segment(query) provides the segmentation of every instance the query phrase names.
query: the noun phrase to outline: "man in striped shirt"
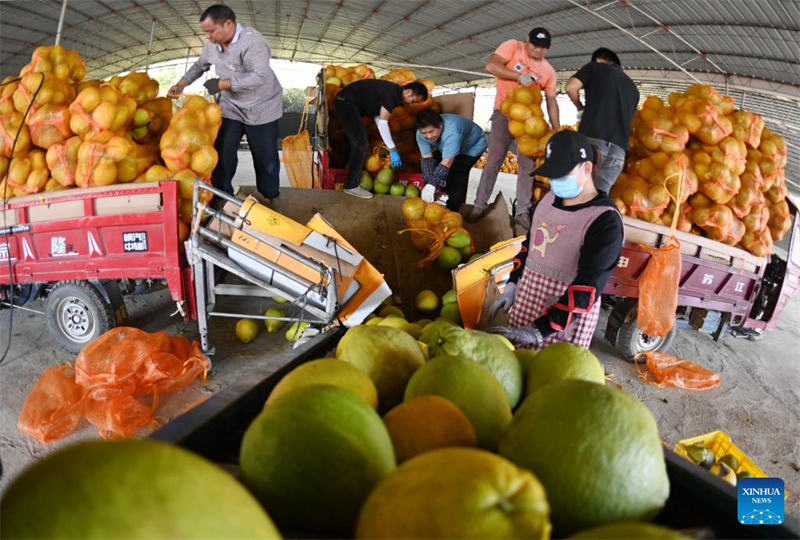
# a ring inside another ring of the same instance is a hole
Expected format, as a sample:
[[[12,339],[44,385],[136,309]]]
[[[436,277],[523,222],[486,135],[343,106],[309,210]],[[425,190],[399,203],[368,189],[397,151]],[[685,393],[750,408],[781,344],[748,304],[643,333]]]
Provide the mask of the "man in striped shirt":
[[[200,77],[213,65],[218,78],[208,80],[203,84],[211,95],[215,95],[222,110],[223,121],[215,144],[220,159],[212,175],[213,186],[233,194],[232,182],[238,163],[238,147],[244,133],[247,137],[254,164],[258,191],[270,200],[273,208],[280,213],[283,209],[279,196],[279,177],[280,165],[277,140],[279,120],[282,115],[282,87],[270,66],[271,50],[266,38],[255,29],[237,23],[235,13],[226,5],[217,4],[205,9],[200,18],[200,25],[208,40],[198,60],[177,84],[170,89],[168,95],[177,97],[184,88]]]

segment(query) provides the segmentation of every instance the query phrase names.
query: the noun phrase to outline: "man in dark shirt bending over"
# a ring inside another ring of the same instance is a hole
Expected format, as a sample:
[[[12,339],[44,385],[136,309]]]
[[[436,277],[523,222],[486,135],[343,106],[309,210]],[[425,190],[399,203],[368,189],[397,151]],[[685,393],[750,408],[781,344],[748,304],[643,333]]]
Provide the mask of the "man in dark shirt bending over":
[[[359,187],[360,177],[369,147],[366,131],[362,119],[365,115],[374,119],[382,139],[389,150],[392,168],[397,169],[402,166],[402,161],[393,141],[388,121],[392,110],[397,106],[422,102],[428,98],[428,91],[424,84],[417,82],[412,82],[402,86],[388,81],[373,79],[366,79],[351,83],[338,93],[335,100],[335,108],[337,116],[350,143],[351,148],[348,166],[348,174],[344,189],[345,193],[361,198],[368,199],[372,197],[371,193]]]
[[[639,92],[635,84],[622,70],[618,56],[611,49],[599,48],[593,53],[591,62],[585,65],[569,79],[566,85],[566,93],[582,115],[578,131],[588,137],[590,142],[600,150],[599,165],[594,171],[593,180],[598,191],[609,193],[623,167],[629,139],[631,125],[639,100]],[[579,92],[583,87],[585,95],[585,105],[580,102]]]

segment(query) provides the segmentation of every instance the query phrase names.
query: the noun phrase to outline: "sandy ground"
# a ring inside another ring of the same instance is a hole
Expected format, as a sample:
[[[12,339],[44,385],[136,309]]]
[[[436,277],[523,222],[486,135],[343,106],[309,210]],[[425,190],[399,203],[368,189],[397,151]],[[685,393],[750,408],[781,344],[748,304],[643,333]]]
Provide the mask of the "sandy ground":
[[[682,439],[722,429],[768,474],[784,479],[788,494],[787,513],[800,517],[800,354],[800,298],[795,298],[788,305],[776,330],[759,343],[729,337],[715,345],[710,336],[687,330],[678,331],[672,353],[696,360],[721,374],[722,385],[702,393],[650,386],[638,380],[635,366],[622,360],[602,338],[606,313],[602,316],[592,347],[614,379],[648,405],[656,417],[663,439],[671,445]],[[13,340],[8,356],[0,368],[0,459],[2,463],[0,491],[29,463],[56,449],[79,440],[97,438],[96,432],[86,423],[65,440],[44,445],[20,433],[15,426],[23,402],[40,374],[48,367],[72,361],[71,355],[61,350],[49,334],[42,314],[18,310],[14,312]],[[235,319],[212,319],[211,336],[217,348],[213,370],[206,384],[196,382],[180,392],[162,397],[156,419],[163,423],[217,392],[245,378],[266,376],[282,365],[288,355],[288,346],[280,333],[271,337],[263,332],[253,344],[243,345],[233,337]],[[133,325],[148,331],[180,332],[190,338],[196,338],[196,327],[170,315],[175,309],[165,290],[126,299]],[[220,308],[261,314],[273,304],[270,300],[250,299],[235,306],[221,302]],[[245,185],[255,184],[248,152],[241,154],[239,182]],[[507,199],[513,197],[515,176],[501,174],[496,187]],[[4,309],[0,314],[0,342],[4,343],[10,311]],[[473,171],[468,202],[474,198],[480,171]],[[30,309],[44,311],[43,302],[36,302]]]

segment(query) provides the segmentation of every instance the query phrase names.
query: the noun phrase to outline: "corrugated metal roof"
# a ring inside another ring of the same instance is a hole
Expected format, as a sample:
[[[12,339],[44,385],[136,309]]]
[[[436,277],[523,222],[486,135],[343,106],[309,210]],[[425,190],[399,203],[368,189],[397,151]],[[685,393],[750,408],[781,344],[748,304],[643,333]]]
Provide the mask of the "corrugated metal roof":
[[[800,154],[799,112],[800,83],[800,1],[792,0],[497,0],[490,2],[474,0],[223,0],[237,13],[238,21],[259,29],[271,42],[274,57],[324,63],[369,63],[381,71],[393,64],[416,64],[430,67],[415,69],[420,77],[433,78],[437,84],[475,84],[487,80],[483,65],[499,44],[511,38],[524,40],[532,26],[548,27],[553,37],[547,58],[565,77],[586,63],[595,47],[605,46],[618,52],[626,69],[660,70],[662,81],[641,81],[644,92],[657,92],[658,88],[683,89],[699,72],[726,85],[733,75],[740,84],[727,90],[739,103],[744,95],[747,108],[764,115],[771,127],[789,140],[793,156]],[[154,34],[150,63],[197,55],[205,42],[197,19],[208,4],[192,0],[69,0],[61,44],[81,52],[91,78],[106,78],[119,72],[140,68],[146,64],[150,34]],[[0,75],[16,74],[37,46],[54,42],[62,0],[0,0]],[[800,184],[800,160],[794,157],[787,171]],[[750,86],[747,78],[773,82]],[[787,96],[789,101],[772,99],[775,93]]]

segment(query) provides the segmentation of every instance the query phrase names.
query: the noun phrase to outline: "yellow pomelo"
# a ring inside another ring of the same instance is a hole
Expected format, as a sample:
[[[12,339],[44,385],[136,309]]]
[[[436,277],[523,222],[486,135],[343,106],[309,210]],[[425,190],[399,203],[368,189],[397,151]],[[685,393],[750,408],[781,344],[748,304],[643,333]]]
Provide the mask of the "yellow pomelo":
[[[443,448],[426,453],[408,461],[383,481],[369,496],[360,514],[356,531],[356,539],[436,538],[461,539],[549,538],[550,524],[548,517],[549,508],[544,489],[533,474],[492,453],[470,448]]]
[[[379,410],[388,411],[402,401],[407,382],[418,368],[425,364],[425,358],[416,340],[407,333],[394,328],[362,325],[351,328],[342,338],[337,347],[336,354],[337,358],[350,363],[367,374],[375,384],[379,398]]]
[[[266,329],[269,334],[275,334],[281,330],[285,325],[287,321],[275,320],[271,320],[265,319],[264,321]],[[285,313],[281,309],[275,308],[270,308],[265,312],[265,316],[270,317],[285,317]]]
[[[149,440],[132,441],[100,441],[82,442],[57,451],[30,466],[4,492],[1,504],[3,538],[72,538],[95,539],[122,538],[170,538],[203,539],[254,538],[281,539],[270,518],[252,495],[230,474],[204,458],[175,446]]]
[[[305,322],[294,322],[290,327],[285,334],[287,341],[291,342],[295,342],[301,338],[303,333],[305,329],[309,327],[309,323]]]
[[[569,379],[579,379],[600,384],[605,384],[604,370],[602,365],[595,355],[588,350],[570,343],[553,343],[535,354],[535,359],[529,362],[525,382],[525,396],[529,395],[540,388],[556,380]]]
[[[529,366],[535,356],[538,352],[528,349],[515,349],[514,353],[521,366],[522,371],[523,385],[527,379],[527,375],[529,370]],[[527,396],[527,390],[523,391],[523,396]]]
[[[434,395],[420,395],[402,403],[385,415],[383,419],[393,443],[397,460],[400,463],[425,452],[439,448],[455,446],[475,447],[477,443],[474,429],[470,421],[458,407],[445,398]]]
[[[249,343],[257,337],[258,333],[258,325],[253,319],[240,319],[237,323],[235,332],[240,341],[244,343]]]
[[[428,347],[426,343],[419,341],[417,341],[418,344],[423,353],[424,357],[426,361],[430,358],[429,357]]]
[[[204,146],[192,154],[189,168],[199,175],[204,176],[211,173],[217,164],[218,158],[217,151],[211,146]]]
[[[691,537],[685,535],[675,530],[655,524],[642,522],[628,522],[608,525],[582,531],[569,537],[570,540],[689,540]]]
[[[376,326],[380,324],[384,319],[383,317],[374,317],[371,319],[367,320],[364,324],[367,326]]]
[[[426,313],[435,311],[439,306],[439,298],[433,291],[427,290],[422,290],[417,296],[415,300],[415,307],[419,312]]]
[[[239,463],[243,482],[270,513],[279,525],[290,529],[329,534],[341,539],[352,534],[361,507],[369,494],[380,481],[395,469],[396,465],[391,440],[378,414],[358,396],[337,386],[327,385],[312,385],[294,389],[270,403],[249,426],[242,441]]]
[[[356,395],[375,410],[378,402],[377,391],[374,384],[368,376],[351,364],[332,358],[325,358],[308,362],[297,367],[284,377],[275,387],[270,394],[266,403],[268,405],[281,396],[301,387],[319,384],[326,384],[340,387]]]
[[[398,329],[410,334],[409,329],[410,324],[405,319],[398,316],[391,315],[383,319],[376,325],[382,327],[389,327]]]
[[[494,334],[494,337],[500,340],[509,350],[513,351],[516,349],[513,345],[507,338],[503,336],[498,334]]]
[[[669,494],[669,482],[666,472],[663,449],[654,417],[646,406],[626,392],[583,380],[567,379],[550,383],[530,394],[516,412],[513,421],[503,435],[498,452],[516,464],[533,472],[545,487],[552,512],[551,518],[557,535],[568,535],[580,530],[616,522],[652,519],[663,507]]]
[[[448,399],[460,409],[471,422],[476,433],[478,446],[488,450],[495,450],[503,432],[512,419],[511,409],[503,388],[490,371],[474,361],[461,357],[438,356],[428,361],[411,377],[405,391],[405,400],[408,401],[415,397],[423,395],[435,395]]]
[[[391,315],[394,315],[401,318],[405,319],[405,316],[401,309],[395,306],[390,305],[383,308],[379,311],[378,316],[386,318]]]

